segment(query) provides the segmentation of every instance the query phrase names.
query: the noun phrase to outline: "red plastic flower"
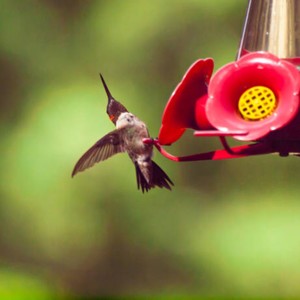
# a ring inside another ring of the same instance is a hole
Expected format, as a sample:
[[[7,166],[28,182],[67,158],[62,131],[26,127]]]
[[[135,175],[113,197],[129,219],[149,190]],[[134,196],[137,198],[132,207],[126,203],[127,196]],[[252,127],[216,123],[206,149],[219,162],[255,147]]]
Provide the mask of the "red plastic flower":
[[[237,140],[257,140],[262,138],[272,131],[278,130],[293,120],[299,109],[299,91],[300,87],[299,72],[294,65],[286,61],[282,60],[271,54],[263,52],[254,52],[246,55],[236,62],[230,63],[218,70],[211,80],[208,91],[209,97],[206,104],[206,115],[210,123],[221,132],[240,130],[249,133],[245,135],[234,136]]]
[[[206,59],[196,61],[188,70],[181,81],[172,94],[165,108],[162,119],[162,123],[159,134],[158,140],[161,145],[171,144],[180,138],[186,129],[187,128],[199,129],[203,126],[206,127],[207,120],[204,112],[199,120],[196,119],[196,111],[204,111],[207,98],[208,83],[213,71],[213,60],[209,58]]]

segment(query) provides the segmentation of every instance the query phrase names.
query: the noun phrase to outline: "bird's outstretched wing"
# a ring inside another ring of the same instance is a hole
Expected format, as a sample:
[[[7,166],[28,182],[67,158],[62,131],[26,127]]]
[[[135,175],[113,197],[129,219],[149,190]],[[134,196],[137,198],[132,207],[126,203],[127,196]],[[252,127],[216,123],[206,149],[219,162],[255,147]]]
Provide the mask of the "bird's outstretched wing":
[[[83,171],[88,168],[92,167],[94,164],[107,159],[116,154],[121,152],[125,152],[124,145],[123,147],[123,142],[120,138],[120,128],[119,130],[115,130],[109,133],[103,137],[98,141],[88,150],[81,157],[76,164],[72,173],[72,177],[79,172]]]

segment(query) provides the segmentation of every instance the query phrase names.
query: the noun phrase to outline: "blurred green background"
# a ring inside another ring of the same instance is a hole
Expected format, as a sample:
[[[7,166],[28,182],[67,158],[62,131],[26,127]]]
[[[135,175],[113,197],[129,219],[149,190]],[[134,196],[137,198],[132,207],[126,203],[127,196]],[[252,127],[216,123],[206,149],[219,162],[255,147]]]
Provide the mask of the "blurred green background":
[[[176,183],[173,191],[155,189],[144,195],[136,189],[134,168],[126,155],[118,155],[71,179],[71,170],[78,159],[95,141],[114,128],[106,114],[106,97],[97,73],[102,72],[114,96],[131,111],[147,123],[152,136],[157,136],[163,110],[170,95],[188,67],[198,58],[213,57],[217,68],[235,59],[243,24],[247,2],[238,0],[166,0],[116,0],[110,1],[48,0],[0,1],[1,156],[0,185],[0,299],[51,299],[70,296],[129,295],[200,295],[204,297],[215,296],[280,296],[285,297],[300,296],[300,246],[299,159],[266,156],[227,161],[174,164],[155,152],[155,159]],[[167,150],[173,153],[185,155],[220,147],[219,143],[213,139],[194,138],[190,130],[180,141]]]

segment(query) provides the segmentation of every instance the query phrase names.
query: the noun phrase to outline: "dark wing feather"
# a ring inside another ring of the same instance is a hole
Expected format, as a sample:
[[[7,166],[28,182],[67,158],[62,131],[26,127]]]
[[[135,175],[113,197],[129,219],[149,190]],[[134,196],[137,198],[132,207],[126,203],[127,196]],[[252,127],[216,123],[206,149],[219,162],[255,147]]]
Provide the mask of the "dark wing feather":
[[[120,138],[120,130],[114,130],[103,137],[92,146],[89,150],[85,152],[76,164],[72,173],[72,177],[79,172],[83,171],[88,168],[92,167],[94,164],[107,159],[116,154],[121,152],[125,152],[124,145],[123,147],[123,142]]]

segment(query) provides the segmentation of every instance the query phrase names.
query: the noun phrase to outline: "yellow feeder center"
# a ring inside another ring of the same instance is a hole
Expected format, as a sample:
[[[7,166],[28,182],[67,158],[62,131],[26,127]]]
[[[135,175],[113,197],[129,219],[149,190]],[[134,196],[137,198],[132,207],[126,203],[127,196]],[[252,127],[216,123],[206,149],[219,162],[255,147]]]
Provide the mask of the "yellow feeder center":
[[[277,104],[277,100],[272,90],[266,87],[262,86],[255,86],[246,90],[241,96],[238,103],[238,109],[242,116],[245,120],[258,121],[263,119],[269,116],[273,113],[276,108]]]

